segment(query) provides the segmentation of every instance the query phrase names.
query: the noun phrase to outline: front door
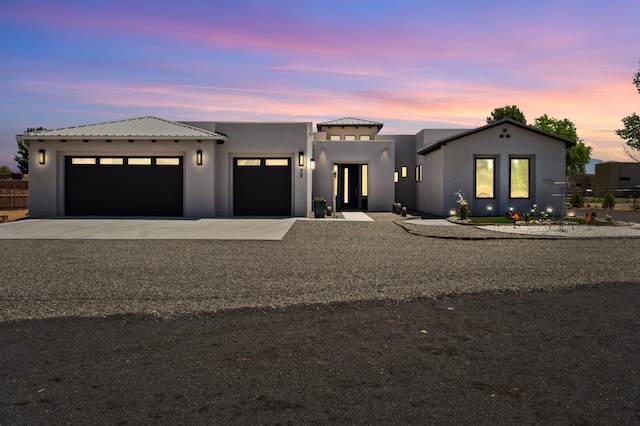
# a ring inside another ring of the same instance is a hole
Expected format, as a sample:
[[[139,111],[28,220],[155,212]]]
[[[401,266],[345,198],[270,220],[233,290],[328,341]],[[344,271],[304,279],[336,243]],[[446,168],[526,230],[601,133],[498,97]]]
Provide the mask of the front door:
[[[366,165],[356,164],[341,164],[337,166],[338,172],[338,180],[337,205],[339,210],[360,209],[366,210],[366,188],[363,188],[367,181],[366,176]]]

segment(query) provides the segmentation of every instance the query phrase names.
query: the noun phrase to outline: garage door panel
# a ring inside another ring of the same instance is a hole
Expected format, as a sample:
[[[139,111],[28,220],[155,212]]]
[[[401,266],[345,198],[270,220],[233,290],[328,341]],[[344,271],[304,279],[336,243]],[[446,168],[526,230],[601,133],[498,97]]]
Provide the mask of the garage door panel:
[[[67,215],[104,215],[127,216],[183,216],[183,170],[182,163],[177,166],[140,166],[118,165],[84,165],[72,164],[71,157],[67,157],[65,164],[65,211]]]
[[[267,166],[263,158],[258,165],[250,166],[239,166],[240,158],[234,162],[234,191],[234,215],[243,216],[291,216],[291,167],[290,162],[287,158],[284,166]]]

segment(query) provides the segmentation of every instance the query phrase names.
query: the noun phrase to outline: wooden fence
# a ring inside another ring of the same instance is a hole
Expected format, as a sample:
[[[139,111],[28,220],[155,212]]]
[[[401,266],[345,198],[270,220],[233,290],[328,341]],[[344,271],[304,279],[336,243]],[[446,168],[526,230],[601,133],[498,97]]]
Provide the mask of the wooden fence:
[[[28,190],[10,189],[0,189],[0,210],[6,211],[11,210],[24,210],[28,209],[28,202],[29,198],[28,194]]]

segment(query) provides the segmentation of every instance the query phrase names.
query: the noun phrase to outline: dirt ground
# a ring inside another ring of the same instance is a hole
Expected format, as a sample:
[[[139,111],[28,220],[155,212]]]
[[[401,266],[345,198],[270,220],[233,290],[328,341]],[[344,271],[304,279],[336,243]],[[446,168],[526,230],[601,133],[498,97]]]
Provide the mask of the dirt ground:
[[[557,293],[526,293],[476,294],[391,304],[365,303],[297,306],[281,310],[244,309],[173,320],[139,316],[118,316],[103,318],[66,318],[0,323],[0,425],[33,424],[435,424],[640,424],[640,342],[638,338],[640,285],[622,284]]]
[[[28,210],[0,210],[0,216],[7,216],[7,220],[8,222],[17,220],[24,219],[26,218],[28,214]]]

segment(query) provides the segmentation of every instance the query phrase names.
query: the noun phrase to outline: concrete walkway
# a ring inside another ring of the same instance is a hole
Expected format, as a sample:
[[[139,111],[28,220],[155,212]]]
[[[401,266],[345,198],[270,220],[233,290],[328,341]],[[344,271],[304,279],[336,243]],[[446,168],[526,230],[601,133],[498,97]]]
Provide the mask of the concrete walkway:
[[[350,221],[373,221],[373,219],[366,214],[362,212],[341,212],[345,220]]]

